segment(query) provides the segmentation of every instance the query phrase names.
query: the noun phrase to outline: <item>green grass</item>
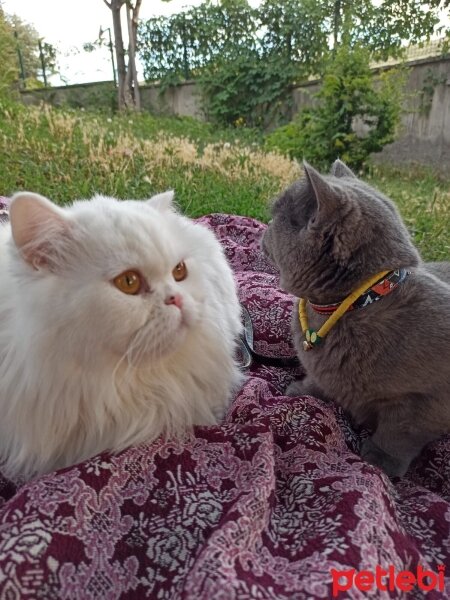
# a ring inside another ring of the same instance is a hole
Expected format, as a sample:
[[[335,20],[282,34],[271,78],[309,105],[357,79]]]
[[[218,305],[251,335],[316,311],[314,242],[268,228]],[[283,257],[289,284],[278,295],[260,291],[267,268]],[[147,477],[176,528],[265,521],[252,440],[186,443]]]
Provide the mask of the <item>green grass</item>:
[[[385,167],[373,167],[365,179],[396,202],[404,220],[413,237],[414,242],[425,260],[450,260],[450,180],[439,175],[429,169],[417,167],[412,168],[395,168]]]
[[[167,189],[174,189],[179,204],[189,215],[196,216],[212,212],[241,213],[261,219],[268,218],[266,202],[300,174],[298,166],[282,156],[263,152],[257,140],[257,134],[251,130],[218,130],[209,125],[190,119],[156,119],[150,115],[127,115],[111,117],[82,111],[30,108],[0,103],[0,163],[2,167],[2,195],[8,195],[20,189],[27,189],[47,196],[57,203],[63,204],[77,198],[87,198],[98,192],[120,198],[145,198]]]
[[[215,212],[246,215],[265,220],[269,218],[267,202],[301,174],[298,165],[286,158],[263,150],[260,135],[253,130],[239,129],[220,130],[210,125],[188,118],[156,118],[147,114],[110,116],[78,110],[59,110],[47,108],[30,108],[0,101],[0,163],[2,167],[0,194],[7,195],[26,189],[40,193],[61,204],[80,198],[88,198],[97,193],[123,198],[146,198],[165,189],[174,189],[181,209],[192,217]],[[450,258],[450,181],[438,177],[429,170],[397,170],[373,167],[367,176],[368,181],[396,201],[422,255],[426,260],[441,260]]]

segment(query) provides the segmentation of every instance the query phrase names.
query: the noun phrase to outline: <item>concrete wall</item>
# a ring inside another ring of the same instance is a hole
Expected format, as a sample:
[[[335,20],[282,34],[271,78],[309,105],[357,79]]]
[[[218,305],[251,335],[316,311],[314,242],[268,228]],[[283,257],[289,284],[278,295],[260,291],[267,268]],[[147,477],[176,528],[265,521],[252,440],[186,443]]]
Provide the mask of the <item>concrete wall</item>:
[[[142,108],[156,114],[165,114],[183,116],[190,116],[203,119],[204,115],[201,106],[201,99],[199,95],[199,88],[193,80],[180,85],[169,88],[162,94],[158,85],[145,85],[140,87]]]
[[[69,106],[73,108],[100,108],[115,109],[117,103],[116,98],[117,93],[113,82],[106,81],[104,82],[99,82],[31,90],[22,90],[21,95],[22,101],[27,105],[37,105],[44,102],[57,106]]]
[[[420,61],[410,66],[409,75],[406,90],[405,110],[396,141],[388,146],[375,158],[381,162],[390,162],[397,164],[416,162],[437,167],[450,176],[450,58],[445,59],[439,58]]]
[[[75,108],[81,107],[88,108],[98,108],[115,109],[117,105],[116,94],[116,89],[112,81],[106,81],[83,84],[32,90],[21,90],[21,97],[23,102],[28,105],[37,105],[43,102],[49,103],[55,106],[69,106]],[[142,108],[156,114],[187,116],[192,116],[198,118],[203,118],[203,113],[201,107],[201,101],[198,95],[198,86],[193,82],[188,82],[169,88],[162,94],[158,85],[144,85],[140,86]]]
[[[405,111],[399,131],[397,141],[387,147],[375,157],[377,161],[398,164],[415,162],[437,167],[450,175],[450,58],[435,57],[417,60],[408,64],[409,71],[406,89]],[[22,99],[27,104],[38,104],[43,101],[56,105],[67,105],[75,107],[110,107],[115,105],[115,91],[112,81],[22,92]],[[158,85],[146,85],[141,88],[142,105],[144,109],[156,114],[191,116],[204,119],[198,87],[193,81],[169,88],[162,96]],[[320,81],[312,81],[296,88],[293,92],[293,114],[312,104],[314,93],[319,89]]]
[[[414,61],[408,63],[408,74],[405,89],[405,98],[404,111],[397,134],[397,140],[384,148],[382,152],[373,157],[379,163],[402,164],[416,163],[436,167],[450,176],[450,57],[431,57]],[[312,81],[307,84],[300,86],[293,91],[293,100],[294,112],[298,112],[314,103],[313,95],[317,92],[320,86],[320,81]],[[392,64],[381,68],[388,68]]]

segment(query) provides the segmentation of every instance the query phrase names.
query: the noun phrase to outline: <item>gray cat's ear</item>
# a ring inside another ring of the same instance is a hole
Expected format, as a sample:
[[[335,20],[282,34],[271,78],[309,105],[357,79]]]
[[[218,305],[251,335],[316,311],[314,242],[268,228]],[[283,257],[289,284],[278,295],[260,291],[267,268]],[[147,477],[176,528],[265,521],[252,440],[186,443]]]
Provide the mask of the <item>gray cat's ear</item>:
[[[303,162],[303,167],[306,178],[312,189],[317,205],[317,212],[321,217],[325,217],[334,213],[336,209],[340,204],[340,197],[329,183],[324,176],[323,176],[304,160]]]
[[[163,212],[166,211],[176,211],[175,201],[174,203],[175,192],[172,190],[168,190],[168,191],[158,194],[148,200],[146,202],[154,208]]]
[[[63,210],[41,195],[29,192],[22,192],[14,195],[10,203],[9,214],[13,240],[25,261],[36,269],[43,267],[50,267],[54,262],[58,241],[66,240],[70,227],[70,222]]]
[[[334,225],[332,229],[335,233],[332,237],[332,244],[331,251],[336,260],[341,263],[348,261],[357,244],[362,221],[360,208],[357,202],[355,202],[350,194],[343,191],[344,183],[333,181],[321,175],[308,164],[304,163],[305,174],[314,194],[317,205],[317,211],[310,220],[311,228]],[[343,214],[344,204],[346,208]],[[341,218],[345,213],[345,219]]]
[[[346,166],[344,162],[339,159],[337,159],[333,164],[331,168],[331,175],[339,178],[343,177],[347,177],[356,178],[356,175],[352,172],[350,168]]]
[[[324,177],[305,160],[303,162],[303,168],[306,178],[312,187],[315,193],[318,198],[328,195],[331,191],[331,187]]]

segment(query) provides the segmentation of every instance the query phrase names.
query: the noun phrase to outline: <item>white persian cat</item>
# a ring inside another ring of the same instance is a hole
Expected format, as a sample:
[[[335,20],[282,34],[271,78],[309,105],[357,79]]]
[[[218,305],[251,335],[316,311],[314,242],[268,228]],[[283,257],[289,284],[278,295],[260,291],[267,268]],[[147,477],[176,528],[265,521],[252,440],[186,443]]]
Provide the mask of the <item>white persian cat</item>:
[[[18,193],[10,204],[10,224],[0,224],[0,452],[1,470],[9,477],[26,479],[82,461],[104,450],[118,451],[132,444],[155,439],[158,435],[179,436],[196,425],[213,425],[220,419],[243,378],[234,359],[235,345],[241,330],[240,309],[232,273],[214,233],[174,211],[172,192],[163,193],[145,202],[117,200],[98,196],[63,209],[34,193]]]

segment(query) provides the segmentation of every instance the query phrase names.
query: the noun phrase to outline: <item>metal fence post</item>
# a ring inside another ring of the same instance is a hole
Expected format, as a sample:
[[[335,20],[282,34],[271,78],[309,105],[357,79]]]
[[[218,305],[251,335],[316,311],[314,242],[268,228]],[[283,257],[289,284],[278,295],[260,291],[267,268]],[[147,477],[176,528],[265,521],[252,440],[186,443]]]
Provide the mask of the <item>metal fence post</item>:
[[[24,66],[22,54],[20,47],[18,38],[18,34],[16,30],[14,30],[14,35],[16,39],[16,47],[19,61],[20,69],[20,75],[23,83],[23,87],[25,87],[26,76]]]
[[[41,39],[39,39],[38,42],[39,48],[39,52],[42,70],[43,77],[44,81],[44,86],[47,87],[47,81],[45,65],[45,61],[44,54],[42,46]]]

